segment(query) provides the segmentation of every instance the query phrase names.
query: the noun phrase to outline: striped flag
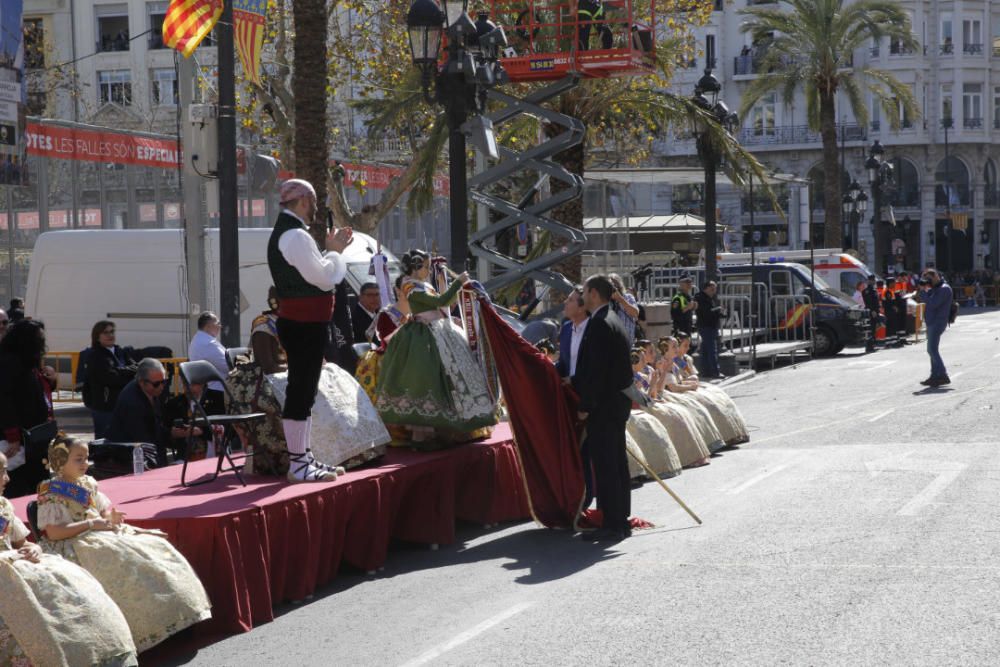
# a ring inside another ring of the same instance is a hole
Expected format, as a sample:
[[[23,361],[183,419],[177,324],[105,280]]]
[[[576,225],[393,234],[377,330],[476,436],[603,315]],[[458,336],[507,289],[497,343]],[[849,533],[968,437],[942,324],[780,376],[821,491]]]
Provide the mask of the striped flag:
[[[223,8],[223,0],[171,0],[162,25],[162,36],[166,45],[179,51],[186,57],[190,56],[200,43],[212,30],[222,14]]]
[[[234,30],[234,38],[245,76],[258,86],[263,86],[260,69],[260,60],[265,28],[265,23],[267,0],[234,0],[233,8]]]

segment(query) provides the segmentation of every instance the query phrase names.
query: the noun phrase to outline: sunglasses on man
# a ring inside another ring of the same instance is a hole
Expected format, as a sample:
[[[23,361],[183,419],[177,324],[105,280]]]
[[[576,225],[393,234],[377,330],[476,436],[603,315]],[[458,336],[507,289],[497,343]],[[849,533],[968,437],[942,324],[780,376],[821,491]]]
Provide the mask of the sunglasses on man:
[[[154,381],[145,380],[141,380],[145,383],[154,388],[158,388],[165,384],[166,380],[162,380]]]

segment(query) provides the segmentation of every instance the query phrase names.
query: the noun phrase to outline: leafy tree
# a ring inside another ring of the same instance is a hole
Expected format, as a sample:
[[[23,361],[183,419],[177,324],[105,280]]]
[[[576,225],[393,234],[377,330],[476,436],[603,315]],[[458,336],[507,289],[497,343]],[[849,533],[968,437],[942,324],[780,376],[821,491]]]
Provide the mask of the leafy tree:
[[[750,34],[758,49],[760,75],[750,83],[743,95],[740,115],[744,117],[762,97],[774,91],[779,92],[785,104],[790,106],[798,89],[804,92],[809,127],[821,133],[823,150],[825,226],[824,241],[826,247],[840,247],[842,243],[840,170],[837,144],[836,99],[838,90],[843,90],[858,122],[866,126],[868,119],[865,90],[879,100],[892,127],[898,128],[902,109],[911,117],[919,116],[912,90],[889,73],[870,67],[853,67],[854,52],[887,36],[910,50],[918,47],[908,15],[896,0],[861,0],[849,4],[842,0],[781,0],[788,8],[753,7],[742,11],[748,18],[741,29]]]

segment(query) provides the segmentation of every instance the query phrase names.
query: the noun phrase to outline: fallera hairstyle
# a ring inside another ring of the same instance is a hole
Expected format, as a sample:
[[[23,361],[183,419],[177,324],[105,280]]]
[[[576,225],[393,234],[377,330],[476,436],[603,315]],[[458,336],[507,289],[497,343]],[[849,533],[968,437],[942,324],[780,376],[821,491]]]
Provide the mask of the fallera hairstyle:
[[[204,311],[199,316],[197,322],[197,328],[202,331],[208,325],[219,321],[219,317],[212,311]]]
[[[688,333],[684,332],[677,332],[674,337],[679,344],[685,341],[690,341],[691,337]]]
[[[607,276],[602,274],[598,274],[587,278],[584,286],[585,290],[596,290],[603,301],[610,301],[613,293],[613,285]]]
[[[87,443],[81,439],[69,436],[61,431],[48,447],[47,456],[45,463],[50,471],[55,474],[67,463],[72,448],[77,447],[87,447]]]
[[[630,363],[633,365],[640,363],[642,359],[642,350],[637,348],[633,348],[630,352]]]
[[[100,346],[99,337],[104,330],[109,327],[115,328],[115,323],[108,320],[102,320],[95,323],[91,331],[91,347],[96,348]]]
[[[0,353],[8,354],[16,358],[27,368],[31,369],[40,367],[43,358],[47,350],[44,325],[41,321],[22,319],[10,325],[5,336],[0,341]]]
[[[409,276],[429,263],[430,257],[428,253],[419,249],[413,249],[403,255],[401,262],[405,275]]]

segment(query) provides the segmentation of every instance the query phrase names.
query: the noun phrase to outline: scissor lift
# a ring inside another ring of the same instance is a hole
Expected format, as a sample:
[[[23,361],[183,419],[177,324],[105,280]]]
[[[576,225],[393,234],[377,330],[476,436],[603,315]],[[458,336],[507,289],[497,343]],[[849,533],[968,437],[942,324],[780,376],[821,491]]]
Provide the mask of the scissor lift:
[[[647,14],[639,16],[632,9],[640,4],[631,0],[604,0],[604,16],[600,21],[580,20],[569,2],[549,0],[491,0],[490,19],[505,30],[510,44],[500,61],[512,82],[551,82],[521,99],[494,88],[488,92],[489,99],[504,106],[486,115],[495,129],[525,113],[563,130],[534,147],[522,151],[500,146],[498,162],[468,180],[471,199],[500,214],[500,219],[471,235],[469,247],[472,255],[507,270],[484,284],[489,292],[530,277],[560,291],[571,291],[572,285],[563,275],[549,268],[583,251],[586,235],[543,214],[581,195],[584,180],[551,159],[556,155],[582,142],[586,127],[581,121],[542,105],[575,87],[581,79],[647,75],[655,69],[655,18],[653,0],[647,0],[641,5]],[[554,250],[526,262],[486,247],[483,242],[522,224],[551,232]],[[519,193],[506,191],[507,198],[499,194],[497,184],[510,183],[519,172],[530,172],[533,184]],[[568,187],[542,198],[544,179],[563,181]],[[611,30],[611,48],[589,48],[601,42],[600,24]],[[589,44],[581,44],[581,27],[590,27]],[[565,238],[564,246],[554,242]]]

